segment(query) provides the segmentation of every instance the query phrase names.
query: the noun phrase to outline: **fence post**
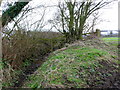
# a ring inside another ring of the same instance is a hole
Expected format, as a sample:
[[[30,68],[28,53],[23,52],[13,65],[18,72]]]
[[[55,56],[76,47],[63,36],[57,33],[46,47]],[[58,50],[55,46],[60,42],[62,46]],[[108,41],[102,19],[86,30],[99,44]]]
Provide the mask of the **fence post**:
[[[100,29],[96,29],[96,36],[99,37],[100,37],[101,33],[100,34]]]

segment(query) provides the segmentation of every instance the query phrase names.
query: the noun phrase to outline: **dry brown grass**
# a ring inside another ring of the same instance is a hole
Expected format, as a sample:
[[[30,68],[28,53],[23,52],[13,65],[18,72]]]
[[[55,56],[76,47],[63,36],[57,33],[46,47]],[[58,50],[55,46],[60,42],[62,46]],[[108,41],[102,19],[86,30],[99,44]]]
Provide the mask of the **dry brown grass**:
[[[2,48],[3,50],[3,55],[4,71],[4,77],[3,81],[6,82],[12,82],[10,81],[16,77],[15,75],[20,73],[17,73],[14,71],[18,70],[22,70],[24,68],[23,65],[26,61],[33,62],[35,61],[33,60],[39,57],[41,57],[48,53],[52,51],[56,48],[58,48],[62,46],[61,44],[62,40],[61,38],[61,34],[54,32],[28,32],[21,30],[16,30],[18,31],[14,31],[12,35],[8,37],[9,36],[4,36],[3,39],[3,44],[2,42],[3,46]],[[9,86],[8,84],[7,86]]]
[[[9,40],[8,37],[4,37],[3,40],[3,57],[4,61],[7,61],[12,67],[16,69],[20,68],[20,67],[25,59],[34,58],[36,58],[38,56],[43,55],[51,51],[52,51],[52,50],[55,46],[60,44],[58,39],[59,39],[58,37],[62,36],[58,33],[54,32],[27,32],[20,30],[16,31],[15,30],[14,34],[9,37]]]

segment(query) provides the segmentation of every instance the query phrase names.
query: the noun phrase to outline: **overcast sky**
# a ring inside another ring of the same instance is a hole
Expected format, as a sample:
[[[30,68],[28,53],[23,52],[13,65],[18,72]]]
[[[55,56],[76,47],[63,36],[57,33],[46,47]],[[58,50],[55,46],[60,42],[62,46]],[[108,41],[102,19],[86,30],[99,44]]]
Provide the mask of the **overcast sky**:
[[[118,30],[118,1],[116,1],[109,6],[100,10],[100,19],[103,20],[101,23],[96,26],[96,28],[98,28],[102,30]],[[38,5],[39,3],[49,5],[54,5],[58,3],[58,0],[34,0],[30,3],[35,3],[32,5]],[[49,15],[47,16],[50,18],[53,16]],[[54,8],[53,11],[55,10]]]
[[[118,30],[118,1],[117,1],[113,3],[108,7],[104,8],[100,10],[100,20],[104,20],[99,24],[94,28],[98,28],[102,30]],[[59,0],[33,0],[28,4],[33,7],[37,6],[41,4],[42,5],[43,4],[44,5],[48,5],[46,6],[50,5],[48,6],[55,5],[57,4]],[[47,10],[47,13],[45,18],[48,19],[54,18],[53,17],[53,15],[56,10],[56,8],[49,8],[51,9]],[[32,19],[36,19],[39,17],[35,17]]]

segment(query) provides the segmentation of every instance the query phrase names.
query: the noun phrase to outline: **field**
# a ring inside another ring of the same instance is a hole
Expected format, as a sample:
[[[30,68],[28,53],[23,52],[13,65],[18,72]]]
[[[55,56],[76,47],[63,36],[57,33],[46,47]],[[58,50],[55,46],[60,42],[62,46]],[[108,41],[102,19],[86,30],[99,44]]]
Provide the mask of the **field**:
[[[101,39],[106,42],[111,43],[111,45],[117,46],[118,44],[119,38],[117,37],[105,37]]]
[[[118,41],[118,37],[105,37],[101,39],[105,41],[107,42],[114,41]]]

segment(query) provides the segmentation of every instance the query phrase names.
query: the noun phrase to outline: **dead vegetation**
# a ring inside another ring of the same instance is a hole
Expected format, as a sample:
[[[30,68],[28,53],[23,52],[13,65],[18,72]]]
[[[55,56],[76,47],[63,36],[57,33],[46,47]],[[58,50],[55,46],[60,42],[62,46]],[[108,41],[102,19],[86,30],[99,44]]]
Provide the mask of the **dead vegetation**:
[[[49,53],[55,49],[58,48],[62,47],[62,41],[64,44],[64,40],[62,38],[61,34],[54,32],[41,32],[33,31],[35,32],[29,31],[29,32],[22,30],[17,30],[13,32],[12,33],[9,37],[7,34],[4,35],[3,40],[3,48],[2,46],[3,52],[3,63],[4,77],[3,82],[5,82],[6,83],[2,86],[11,86],[12,81],[16,80],[17,79],[19,74],[23,72],[21,71],[24,69],[32,63],[36,62],[36,58],[37,60],[41,60],[41,56],[42,57],[48,53]]]

